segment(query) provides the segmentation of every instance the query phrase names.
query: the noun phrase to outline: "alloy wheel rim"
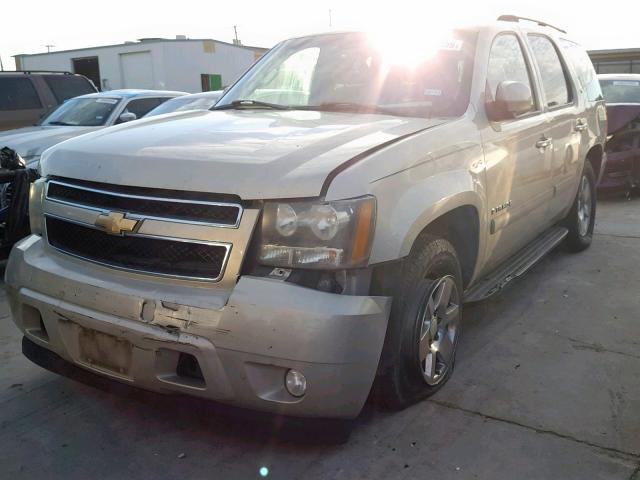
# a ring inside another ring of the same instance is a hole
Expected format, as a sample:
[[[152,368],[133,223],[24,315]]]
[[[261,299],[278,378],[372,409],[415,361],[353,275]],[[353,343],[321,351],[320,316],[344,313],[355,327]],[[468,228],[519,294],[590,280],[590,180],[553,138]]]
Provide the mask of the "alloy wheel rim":
[[[579,233],[581,237],[587,235],[591,220],[592,200],[591,187],[586,176],[583,176],[581,181],[580,188],[578,195],[578,207],[577,209]]]
[[[419,343],[419,360],[423,379],[429,385],[437,385],[444,379],[453,366],[457,344],[460,316],[460,305],[458,291],[454,277],[448,275],[438,280],[428,294],[422,316]]]

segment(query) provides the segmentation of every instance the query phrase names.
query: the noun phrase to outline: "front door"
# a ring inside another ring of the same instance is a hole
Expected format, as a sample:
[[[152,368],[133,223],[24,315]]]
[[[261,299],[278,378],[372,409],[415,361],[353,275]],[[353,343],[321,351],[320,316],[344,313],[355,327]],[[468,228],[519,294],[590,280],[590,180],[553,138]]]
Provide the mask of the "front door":
[[[490,54],[487,76],[487,95],[489,100],[493,100],[498,85],[504,81],[517,81],[529,86],[534,94],[534,104],[529,112],[511,120],[490,123],[482,132],[485,153],[489,227],[489,235],[487,243],[487,268],[492,269],[523,247],[544,230],[551,193],[550,176],[552,153],[548,117],[543,111],[538,98],[536,82],[523,48],[521,39],[513,32],[499,34],[494,40]]]

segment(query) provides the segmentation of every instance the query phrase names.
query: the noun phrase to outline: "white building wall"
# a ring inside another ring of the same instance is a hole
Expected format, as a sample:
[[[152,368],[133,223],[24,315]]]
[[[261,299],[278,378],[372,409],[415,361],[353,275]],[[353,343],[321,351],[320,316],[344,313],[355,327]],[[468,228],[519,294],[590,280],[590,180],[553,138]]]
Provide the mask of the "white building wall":
[[[91,49],[20,56],[21,70],[60,70],[73,71],[73,58],[98,57],[102,86],[102,90],[143,87],[133,85],[123,77],[121,54],[137,52],[149,52],[151,57],[153,88],[160,89],[184,91],[194,93],[202,91],[200,74],[221,74],[223,87],[231,84],[252,65],[257,56],[253,50],[208,40],[170,40],[162,41],[144,42]]]
[[[255,62],[255,53],[251,50],[215,42],[207,44],[206,41],[192,41],[188,42],[163,42],[165,75],[167,85],[180,85],[183,90],[191,92],[201,92],[201,74],[219,74],[222,78],[222,85],[226,86],[232,83]],[[210,51],[213,43],[213,52]]]

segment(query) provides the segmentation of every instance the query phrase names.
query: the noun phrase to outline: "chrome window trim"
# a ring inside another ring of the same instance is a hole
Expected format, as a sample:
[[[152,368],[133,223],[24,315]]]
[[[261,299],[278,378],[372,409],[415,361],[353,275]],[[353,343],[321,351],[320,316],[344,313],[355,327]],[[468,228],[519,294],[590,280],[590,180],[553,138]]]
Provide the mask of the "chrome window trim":
[[[106,209],[90,205],[62,200],[56,198],[50,197],[48,193],[49,185],[54,183],[60,185],[71,188],[124,198],[178,203],[216,206],[225,207],[234,207],[238,209],[238,213],[235,224],[226,224],[193,220],[188,220],[167,216],[156,216],[137,213],[122,212],[127,214],[129,218],[141,220],[144,219],[165,220],[180,223],[213,226],[221,228],[238,228],[240,224],[244,209],[242,205],[238,203],[180,199],[169,197],[159,197],[127,194],[73,184],[56,180],[50,180],[46,182],[45,199],[49,201],[76,207],[102,212],[117,211],[122,211],[117,209]]]
[[[119,266],[106,262],[96,260],[58,248],[50,243],[47,228],[47,223],[45,220],[44,225],[44,231],[47,241],[47,245],[57,251],[75,258],[102,266],[128,272],[160,277],[214,283],[218,282],[223,278],[232,247],[230,243],[202,240],[196,240],[184,238],[155,235],[132,233],[123,234],[119,236],[128,236],[161,240],[200,244],[221,247],[225,247],[225,253],[218,276],[215,278],[172,274],[156,272]],[[44,216],[71,223],[81,226],[91,228],[98,231],[102,230],[93,225],[48,213],[45,213]]]

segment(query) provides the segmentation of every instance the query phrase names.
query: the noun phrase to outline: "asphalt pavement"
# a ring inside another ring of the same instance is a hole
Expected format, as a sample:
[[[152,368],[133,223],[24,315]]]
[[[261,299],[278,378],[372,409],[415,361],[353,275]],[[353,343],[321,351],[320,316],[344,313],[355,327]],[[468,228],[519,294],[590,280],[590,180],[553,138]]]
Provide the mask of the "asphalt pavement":
[[[240,411],[194,404],[155,395],[110,393],[52,374],[29,362],[21,353],[20,334],[12,323],[4,292],[0,298],[0,477],[13,479],[181,478],[196,479],[485,479],[640,480],[640,199],[612,199],[600,202],[593,246],[582,254],[570,254],[559,247],[530,272],[491,300],[467,308],[455,375],[439,394],[400,413],[387,412],[374,405],[366,406],[346,444],[331,440],[322,424],[290,426],[275,418],[258,418]]]

